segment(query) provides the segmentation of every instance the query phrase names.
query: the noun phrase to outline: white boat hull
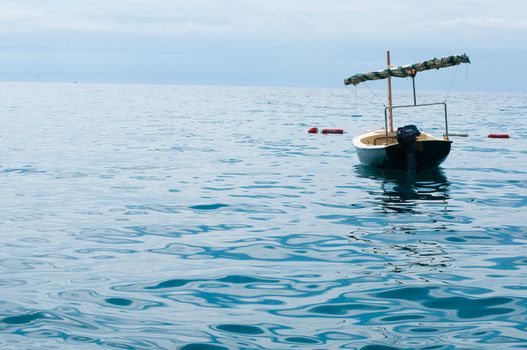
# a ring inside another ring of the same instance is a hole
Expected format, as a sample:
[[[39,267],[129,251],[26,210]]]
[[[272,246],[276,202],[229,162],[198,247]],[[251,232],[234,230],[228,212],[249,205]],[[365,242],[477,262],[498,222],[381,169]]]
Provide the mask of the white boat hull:
[[[362,164],[380,168],[408,170],[407,157],[402,145],[398,143],[394,132],[388,133],[388,139],[386,139],[386,134],[385,130],[377,130],[357,136],[353,140],[353,144],[357,151],[358,157]],[[415,159],[416,171],[419,171],[439,166],[447,157],[451,148],[451,141],[436,138],[429,134],[423,132],[416,138],[415,153]]]

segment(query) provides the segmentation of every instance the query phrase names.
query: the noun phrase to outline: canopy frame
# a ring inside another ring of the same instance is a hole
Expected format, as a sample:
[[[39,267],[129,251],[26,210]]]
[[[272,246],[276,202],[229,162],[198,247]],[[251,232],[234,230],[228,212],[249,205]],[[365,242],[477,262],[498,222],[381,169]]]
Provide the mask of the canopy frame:
[[[387,79],[388,83],[388,105],[385,109],[385,120],[386,142],[388,142],[388,125],[390,129],[390,133],[394,131],[393,126],[393,108],[399,108],[416,107],[440,104],[444,105],[445,123],[446,132],[444,136],[448,141],[448,128],[446,103],[417,104],[415,84],[415,77],[418,72],[434,69],[444,68],[465,63],[471,63],[469,58],[466,54],[442,57],[407,65],[395,67],[391,66],[390,59],[390,52],[388,49],[387,54],[387,68],[383,70],[356,74],[344,80],[345,85],[351,84],[355,86],[364,81],[372,80]],[[395,106],[392,105],[391,77],[396,77],[403,78],[412,77],[413,101],[413,105]],[[386,113],[389,112],[389,119]]]

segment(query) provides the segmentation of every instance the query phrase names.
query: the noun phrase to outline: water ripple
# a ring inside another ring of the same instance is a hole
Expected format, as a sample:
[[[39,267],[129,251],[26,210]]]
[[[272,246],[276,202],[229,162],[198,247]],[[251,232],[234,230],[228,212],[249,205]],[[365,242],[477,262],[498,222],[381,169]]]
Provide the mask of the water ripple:
[[[0,170],[2,198],[0,214],[1,240],[0,347],[8,349],[256,349],[355,349],[359,350],[523,348],[527,338],[527,263],[525,209],[527,204],[525,160],[527,145],[525,94],[459,93],[449,101],[449,128],[467,132],[470,137],[454,139],[450,156],[440,169],[411,175],[360,166],[351,142],[354,133],[383,126],[375,106],[363,106],[360,118],[352,118],[349,91],[341,89],[308,89],[143,85],[38,84],[3,83],[0,89],[0,105],[5,113],[0,136],[4,145]],[[434,111],[423,111],[418,127],[440,135],[443,128]],[[345,134],[333,137],[306,133],[311,126],[347,128]],[[510,140],[495,140],[484,137],[500,129],[513,135]],[[422,92],[422,101],[434,100],[438,93]],[[411,100],[411,95],[403,91],[398,98]],[[466,124],[475,115],[479,116],[478,124]],[[397,119],[404,122],[411,117],[403,113]]]

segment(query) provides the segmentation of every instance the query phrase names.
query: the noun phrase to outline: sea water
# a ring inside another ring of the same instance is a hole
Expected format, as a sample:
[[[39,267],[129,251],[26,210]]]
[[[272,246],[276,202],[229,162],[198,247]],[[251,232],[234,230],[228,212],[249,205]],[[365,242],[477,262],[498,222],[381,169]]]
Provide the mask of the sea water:
[[[450,93],[448,100],[449,131],[469,133],[467,138],[454,138],[450,156],[439,169],[409,177],[402,173],[377,171],[360,165],[351,143],[354,134],[384,126],[382,103],[367,90],[360,90],[357,112],[354,103],[354,92],[344,88],[324,89],[144,85],[33,84],[0,84],[0,348],[5,349],[166,349],[197,350],[246,349],[527,349],[527,94],[515,93]],[[411,123],[439,137],[445,132],[441,107],[395,112],[396,124]],[[311,126],[344,128],[345,135],[307,134]],[[418,102],[444,101],[444,92],[420,92]],[[396,96],[396,103],[411,103],[411,96],[406,91]],[[510,139],[488,139],[488,133],[510,133]]]

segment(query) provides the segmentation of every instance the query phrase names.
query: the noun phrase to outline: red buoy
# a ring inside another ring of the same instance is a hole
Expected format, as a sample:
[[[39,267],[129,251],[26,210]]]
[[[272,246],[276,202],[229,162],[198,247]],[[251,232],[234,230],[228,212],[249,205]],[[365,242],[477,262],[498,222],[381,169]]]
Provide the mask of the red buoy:
[[[488,137],[491,138],[509,138],[509,135],[507,134],[489,134]]]
[[[314,133],[314,134],[318,133],[318,129],[317,127],[313,127],[309,129],[308,132],[309,133]]]
[[[344,130],[339,128],[325,128],[327,129],[322,129],[322,134],[343,134],[344,132]]]

